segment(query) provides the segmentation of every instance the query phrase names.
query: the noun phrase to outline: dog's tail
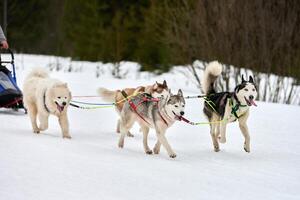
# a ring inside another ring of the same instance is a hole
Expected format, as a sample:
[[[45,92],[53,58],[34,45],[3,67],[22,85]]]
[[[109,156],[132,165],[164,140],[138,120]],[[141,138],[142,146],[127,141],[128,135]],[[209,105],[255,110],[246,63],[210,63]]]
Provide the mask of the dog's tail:
[[[221,76],[222,69],[222,65],[217,61],[213,61],[209,63],[204,72],[204,76],[202,80],[202,91],[204,94],[208,94],[215,93],[214,84],[214,83],[220,74]]]
[[[104,101],[109,102],[115,102],[116,95],[117,91],[112,91],[105,88],[98,88],[97,91],[99,95]]]
[[[45,78],[49,77],[48,71],[44,68],[35,68],[27,75],[26,79],[32,78],[34,77],[41,78]]]

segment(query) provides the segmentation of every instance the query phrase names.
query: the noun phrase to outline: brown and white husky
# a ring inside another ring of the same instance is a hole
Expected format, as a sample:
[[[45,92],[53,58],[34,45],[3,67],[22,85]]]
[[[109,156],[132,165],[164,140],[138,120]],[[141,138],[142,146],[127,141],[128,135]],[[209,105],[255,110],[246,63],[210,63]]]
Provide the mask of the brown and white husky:
[[[99,88],[98,91],[99,96],[102,97],[103,100],[107,102],[118,102],[116,105],[116,110],[119,116],[121,112],[126,101],[122,101],[125,97],[123,96],[122,91],[123,91],[129,96],[130,96],[141,93],[146,93],[150,94],[153,98],[167,98],[169,95],[169,89],[167,85],[167,83],[164,79],[163,83],[159,83],[157,82],[152,85],[146,86],[140,86],[136,88],[125,88],[121,90],[114,90],[116,91],[109,90],[105,88]],[[117,125],[116,132],[120,134],[120,120],[119,118]],[[133,137],[133,135],[128,131],[127,135],[131,137]]]

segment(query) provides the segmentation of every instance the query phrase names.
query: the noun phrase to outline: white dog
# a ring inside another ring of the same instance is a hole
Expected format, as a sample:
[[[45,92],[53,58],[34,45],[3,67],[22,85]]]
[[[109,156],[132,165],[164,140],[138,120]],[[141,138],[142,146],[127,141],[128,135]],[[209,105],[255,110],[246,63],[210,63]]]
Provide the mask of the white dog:
[[[24,104],[28,111],[30,117],[33,130],[34,133],[40,133],[48,128],[48,119],[50,114],[57,116],[62,130],[63,138],[71,138],[69,131],[68,119],[67,114],[67,108],[71,99],[71,93],[68,88],[67,84],[55,79],[50,78],[46,70],[42,68],[36,68],[25,78],[23,90],[23,98]],[[37,116],[39,121],[39,127],[37,124]]]

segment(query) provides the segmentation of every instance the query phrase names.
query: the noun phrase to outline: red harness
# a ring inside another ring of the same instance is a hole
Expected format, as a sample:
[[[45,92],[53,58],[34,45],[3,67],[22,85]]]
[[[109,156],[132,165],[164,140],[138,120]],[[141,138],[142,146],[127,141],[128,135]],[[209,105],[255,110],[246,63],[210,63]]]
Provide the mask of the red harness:
[[[136,105],[130,100],[132,99],[129,99],[127,94],[123,89],[121,92],[122,94],[127,100],[130,106],[139,117],[145,122],[150,125],[151,125],[137,110],[140,105],[145,102],[159,102],[159,99],[158,98],[154,98],[149,95],[145,93],[146,97],[145,95],[140,102]],[[167,124],[165,120],[165,119],[162,118],[164,122]],[[161,114],[159,115],[162,117]]]

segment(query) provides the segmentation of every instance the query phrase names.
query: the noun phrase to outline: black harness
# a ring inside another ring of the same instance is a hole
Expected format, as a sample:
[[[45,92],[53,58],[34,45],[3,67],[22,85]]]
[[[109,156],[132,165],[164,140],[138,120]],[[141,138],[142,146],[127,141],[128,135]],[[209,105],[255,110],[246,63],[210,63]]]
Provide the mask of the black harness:
[[[45,110],[49,113],[51,113],[49,109],[46,104],[46,92],[45,90],[43,97],[43,102]]]
[[[234,105],[233,99],[231,97],[229,101],[230,106],[232,106],[231,113],[232,114],[238,119],[242,116],[238,116],[237,113],[237,112],[240,108],[241,107],[247,107],[247,105],[242,105],[238,99],[237,98],[236,94],[234,93],[233,97],[236,101],[238,103]]]

